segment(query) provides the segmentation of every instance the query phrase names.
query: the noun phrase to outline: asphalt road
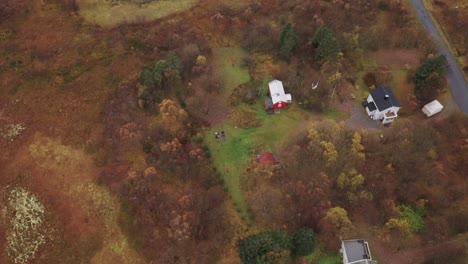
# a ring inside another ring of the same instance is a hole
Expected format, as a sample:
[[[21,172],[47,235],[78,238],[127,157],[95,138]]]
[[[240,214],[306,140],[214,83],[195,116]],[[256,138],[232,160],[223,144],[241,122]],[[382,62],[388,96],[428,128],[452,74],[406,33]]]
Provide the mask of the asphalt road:
[[[453,99],[462,111],[466,114],[468,114],[468,84],[464,77],[463,73],[460,68],[456,60],[445,43],[427,10],[426,9],[423,3],[423,0],[411,0],[412,4],[414,7],[418,16],[426,31],[430,34],[439,53],[444,55],[447,59],[447,66],[446,77],[451,90],[452,95]]]

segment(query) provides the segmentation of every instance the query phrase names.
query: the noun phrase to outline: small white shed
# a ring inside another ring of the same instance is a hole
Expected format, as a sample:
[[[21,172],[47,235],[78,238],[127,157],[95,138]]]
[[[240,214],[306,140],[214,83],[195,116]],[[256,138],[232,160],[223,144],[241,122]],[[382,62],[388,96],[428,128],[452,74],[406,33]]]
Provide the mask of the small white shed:
[[[435,100],[425,105],[422,110],[425,114],[429,117],[440,112],[443,108],[439,101]]]

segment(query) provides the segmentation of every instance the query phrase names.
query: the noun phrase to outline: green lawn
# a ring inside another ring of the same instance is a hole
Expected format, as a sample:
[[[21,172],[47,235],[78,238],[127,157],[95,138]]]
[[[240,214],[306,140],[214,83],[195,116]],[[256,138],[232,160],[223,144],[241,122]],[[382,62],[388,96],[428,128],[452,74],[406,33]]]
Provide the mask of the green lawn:
[[[236,47],[228,47],[226,48],[217,48],[213,49],[214,64],[215,74],[223,83],[223,96],[226,98],[231,94],[232,90],[241,84],[250,82],[250,76],[247,68],[241,66],[243,59],[248,55],[243,49]]]
[[[205,137],[205,142],[210,150],[214,164],[222,176],[228,189],[234,203],[237,207],[241,214],[246,216],[247,208],[244,197],[239,186],[239,177],[249,165],[250,158],[257,154],[256,150],[260,151],[269,150],[274,152],[281,144],[287,140],[290,133],[296,131],[300,126],[304,124],[302,116],[306,113],[298,107],[294,105],[276,115],[267,115],[260,101],[258,104],[252,107],[257,111],[258,118],[261,124],[259,127],[246,129],[236,128],[231,124],[229,119],[209,130]],[[213,132],[223,130],[226,132],[226,141],[222,142],[216,142],[214,138]]]
[[[342,120],[350,118],[350,114],[349,114],[345,112],[338,111],[337,109],[333,108],[328,108],[324,113],[324,115],[328,118],[338,120]]]
[[[342,262],[342,258],[340,253],[338,253],[338,248],[337,251],[330,254],[331,252],[326,252],[320,247],[316,247],[318,248],[315,248],[314,252],[306,257],[308,263],[313,264],[341,264]]]
[[[319,259],[318,262],[318,264],[341,264],[342,262],[342,260],[340,256],[327,256],[329,257],[324,257]]]
[[[244,196],[240,190],[239,181],[239,176],[243,174],[246,168],[248,168],[250,160],[259,152],[268,150],[274,152],[287,140],[290,133],[297,131],[298,127],[304,125],[304,115],[311,115],[295,105],[291,105],[288,109],[282,110],[280,114],[274,115],[267,115],[263,106],[263,97],[260,97],[256,105],[250,106],[256,111],[260,126],[255,128],[243,129],[235,127],[228,118],[222,122],[208,130],[204,137],[204,141],[210,151],[212,158],[214,164],[224,181],[224,185],[228,190],[233,202],[242,217],[248,220],[247,208]],[[221,80],[223,88],[219,100],[226,100],[235,88],[241,84],[246,83],[250,81],[250,76],[247,68],[241,66],[243,58],[248,54],[243,50],[236,47],[230,47],[226,48],[219,48],[213,49],[215,76]],[[226,132],[226,141],[220,142],[216,142],[214,138],[214,132],[222,130]],[[267,87],[270,77],[265,76],[263,81],[264,91]]]

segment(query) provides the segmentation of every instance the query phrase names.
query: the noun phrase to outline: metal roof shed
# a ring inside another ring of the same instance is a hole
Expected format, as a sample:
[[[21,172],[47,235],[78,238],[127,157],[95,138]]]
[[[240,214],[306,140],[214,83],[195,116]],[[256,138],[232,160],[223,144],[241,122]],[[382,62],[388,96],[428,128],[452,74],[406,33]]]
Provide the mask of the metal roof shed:
[[[423,107],[422,112],[423,112],[429,117],[440,112],[443,108],[439,101],[435,100],[427,104]]]

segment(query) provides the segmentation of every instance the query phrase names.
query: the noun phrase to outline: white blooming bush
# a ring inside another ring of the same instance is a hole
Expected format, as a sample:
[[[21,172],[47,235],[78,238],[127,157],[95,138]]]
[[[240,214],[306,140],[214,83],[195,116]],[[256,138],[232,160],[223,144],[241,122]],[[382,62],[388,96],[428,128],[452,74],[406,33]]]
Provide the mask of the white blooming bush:
[[[17,123],[19,124],[10,124],[3,128],[0,128],[0,136],[4,139],[8,139],[13,140],[15,137],[20,135],[22,131],[26,129],[26,128],[23,124]]]
[[[7,211],[10,216],[10,223],[6,238],[7,244],[7,255],[12,262],[21,264],[26,263],[33,258],[40,245],[44,244],[45,240],[45,237],[41,229],[43,223],[44,207],[35,195],[20,187],[16,187],[9,193],[8,200]]]

